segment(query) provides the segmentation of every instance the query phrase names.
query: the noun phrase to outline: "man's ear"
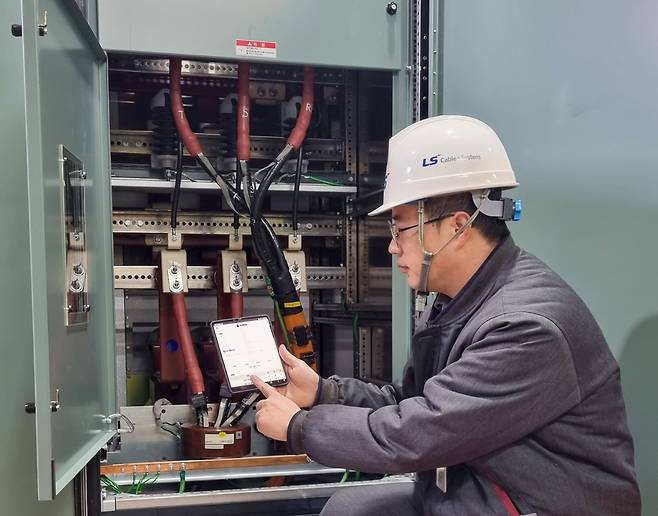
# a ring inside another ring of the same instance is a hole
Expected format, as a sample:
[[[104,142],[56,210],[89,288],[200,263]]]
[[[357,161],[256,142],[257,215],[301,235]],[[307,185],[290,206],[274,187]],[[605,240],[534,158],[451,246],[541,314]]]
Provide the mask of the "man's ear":
[[[459,211],[454,214],[451,218],[451,223],[455,233],[460,229],[467,223],[470,218],[470,216],[467,212],[463,211]]]

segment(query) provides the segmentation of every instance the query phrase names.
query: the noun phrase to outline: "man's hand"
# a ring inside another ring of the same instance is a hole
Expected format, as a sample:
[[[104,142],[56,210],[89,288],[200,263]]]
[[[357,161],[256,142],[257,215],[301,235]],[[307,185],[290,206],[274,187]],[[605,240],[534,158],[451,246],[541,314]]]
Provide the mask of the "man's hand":
[[[252,376],[251,379],[254,385],[259,389],[266,399],[259,401],[256,405],[256,414],[255,419],[258,430],[265,435],[273,439],[281,441],[287,441],[287,432],[289,424],[293,416],[301,410],[299,406],[279,392],[275,388],[264,382],[256,376]]]
[[[320,379],[319,375],[304,361],[297,358],[288,351],[284,344],[279,347],[279,353],[285,365],[289,381],[286,386],[278,388],[279,391],[301,408],[310,408],[314,403]]]

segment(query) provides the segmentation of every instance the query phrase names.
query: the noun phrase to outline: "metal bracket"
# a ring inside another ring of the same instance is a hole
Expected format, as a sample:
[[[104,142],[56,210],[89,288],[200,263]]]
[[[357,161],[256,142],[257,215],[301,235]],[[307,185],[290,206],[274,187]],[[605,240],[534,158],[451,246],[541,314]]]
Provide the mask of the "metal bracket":
[[[298,234],[295,231],[295,233],[288,235],[288,250],[295,251],[301,251],[302,247],[302,236]]]
[[[241,251],[243,248],[243,235],[238,232],[234,232],[229,238],[229,250],[234,251]]]
[[[71,249],[80,250],[84,250],[85,246],[85,237],[84,233],[80,232],[69,232],[69,236],[68,247]]]
[[[226,250],[221,251],[222,273],[222,283],[221,287],[225,293],[236,292],[247,292],[248,288],[247,273],[248,273],[246,251],[239,251]]]
[[[251,81],[249,85],[249,97],[258,103],[266,103],[273,104],[277,101],[285,101],[286,93],[285,83]]]
[[[102,422],[107,425],[112,425],[115,421],[117,424],[117,433],[133,433],[135,430],[135,423],[131,420],[124,414],[118,413],[103,416]],[[118,423],[122,420],[127,423],[128,429],[123,429],[118,427]]]
[[[159,247],[165,247],[168,240],[165,235],[160,233],[154,234],[144,234],[144,241],[146,246]],[[182,239],[182,236],[177,232],[177,236]]]
[[[179,234],[172,231],[167,233],[167,249],[178,250],[182,248],[182,235]]]
[[[163,293],[175,293],[188,292],[187,269],[187,260],[185,251],[181,250],[175,250],[163,249],[161,252],[161,273],[162,283],[161,288]]]
[[[307,281],[305,255],[304,251],[286,250],[284,252],[285,258],[289,266],[289,270],[295,287],[299,292],[307,292]]]

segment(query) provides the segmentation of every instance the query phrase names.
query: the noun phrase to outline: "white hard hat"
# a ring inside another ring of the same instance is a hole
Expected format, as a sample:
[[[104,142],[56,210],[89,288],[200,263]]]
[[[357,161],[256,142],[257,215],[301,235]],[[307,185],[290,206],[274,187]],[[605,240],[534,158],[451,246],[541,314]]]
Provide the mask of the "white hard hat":
[[[390,139],[383,203],[380,207],[372,211],[369,215],[378,215],[400,205],[437,196],[497,188],[510,188],[518,186],[505,149],[497,134],[484,122],[471,117],[454,115],[441,115],[417,122],[405,128]]]

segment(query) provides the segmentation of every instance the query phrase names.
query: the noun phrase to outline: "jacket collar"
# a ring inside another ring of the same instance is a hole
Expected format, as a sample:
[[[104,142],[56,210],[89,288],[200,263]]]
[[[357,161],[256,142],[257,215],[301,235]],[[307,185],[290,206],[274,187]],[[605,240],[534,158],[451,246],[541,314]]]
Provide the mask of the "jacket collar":
[[[515,244],[511,236],[508,236],[494,249],[484,262],[458,294],[452,299],[440,294],[436,298],[432,308],[433,313],[428,322],[429,325],[437,324],[448,325],[470,316],[473,312],[488,296],[498,283],[502,273],[518,255],[520,250]]]

